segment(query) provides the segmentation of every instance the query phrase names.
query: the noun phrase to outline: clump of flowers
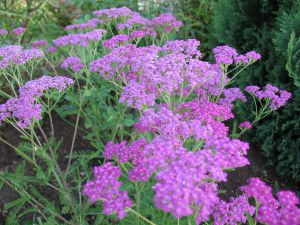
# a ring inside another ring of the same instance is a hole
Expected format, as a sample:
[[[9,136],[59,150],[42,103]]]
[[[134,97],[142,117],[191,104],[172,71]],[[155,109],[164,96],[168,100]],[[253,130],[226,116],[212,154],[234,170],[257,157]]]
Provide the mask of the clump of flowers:
[[[296,205],[299,205],[299,199],[295,193],[290,191],[279,191],[276,195],[277,199],[274,198],[272,192],[272,188],[268,186],[265,182],[258,178],[250,178],[249,183],[241,188],[245,193],[248,198],[252,197],[256,199],[258,210],[258,214],[255,219],[260,222],[266,224],[272,225],[285,224],[300,224],[300,208]]]
[[[14,29],[13,28],[12,33],[13,33],[17,35],[22,35],[24,32],[25,34],[26,28],[22,27],[18,27]]]
[[[270,105],[269,106],[271,110],[275,110],[285,105],[287,101],[291,98],[291,93],[288,92],[284,90],[281,90],[274,86],[270,84],[268,84],[265,86],[265,90],[261,90],[258,86],[249,86],[244,89],[250,94],[255,97],[260,101],[263,100],[267,101]]]
[[[38,41],[34,41],[32,44],[32,47],[37,48],[46,46],[48,43],[46,40],[36,40]]]
[[[80,72],[83,67],[84,69],[84,64],[81,63],[81,59],[78,57],[67,57],[62,64],[61,67],[65,69],[69,69],[69,68],[74,71],[76,72]]]
[[[129,42],[130,38],[128,35],[123,34],[119,34],[119,35],[114,36],[110,39],[103,42],[103,46],[107,48],[108,49],[112,49],[123,44],[125,44]]]
[[[53,41],[54,45],[58,47],[66,46],[71,45],[87,47],[91,42],[101,41],[102,37],[106,32],[106,30],[102,29],[95,29],[95,30],[85,33],[74,34],[70,34],[60,37]]]
[[[154,18],[150,20],[150,26],[153,27],[154,30],[160,30],[164,32],[167,32],[178,31],[179,29],[183,24],[182,22],[177,20],[172,14],[168,13],[165,13],[161,14],[157,17]]]
[[[214,224],[217,225],[235,225],[241,223],[246,223],[247,219],[247,213],[252,216],[254,215],[255,211],[255,207],[250,205],[248,201],[248,198],[244,195],[238,196],[240,197],[230,199],[230,202],[227,203],[226,201],[220,199],[214,206],[214,210],[212,215],[214,220]]]
[[[122,171],[116,166],[109,162],[107,162],[101,166],[95,167],[93,172],[94,180],[92,181],[88,181],[85,185],[83,189],[83,195],[88,196],[90,202],[93,203],[96,201],[103,201],[104,206],[103,213],[108,215],[115,212],[120,219],[124,218],[127,215],[126,208],[130,208],[132,206],[132,202],[128,195],[127,191],[121,191],[120,188],[123,183],[117,180],[122,175]]]
[[[249,121],[245,121],[243,122],[242,122],[239,124],[239,128],[244,129],[251,129],[252,127],[251,123]]]
[[[5,29],[0,29],[0,36],[3,36],[8,34],[8,31]]]
[[[0,105],[0,123],[10,118],[15,118],[18,122],[18,126],[24,128],[29,126],[33,120],[39,120],[42,118],[41,115],[43,111],[41,102],[40,104],[37,98],[40,98],[46,90],[51,89],[55,89],[61,92],[73,83],[73,80],[69,78],[59,76],[53,77],[47,76],[43,76],[36,80],[32,80],[27,82],[24,86],[20,88],[18,98],[13,98],[8,100],[3,104]]]
[[[0,68],[5,68],[11,65],[22,65],[32,60],[38,59],[44,56],[43,52],[41,50],[37,49],[23,49],[23,47],[18,45],[9,45],[0,48]]]

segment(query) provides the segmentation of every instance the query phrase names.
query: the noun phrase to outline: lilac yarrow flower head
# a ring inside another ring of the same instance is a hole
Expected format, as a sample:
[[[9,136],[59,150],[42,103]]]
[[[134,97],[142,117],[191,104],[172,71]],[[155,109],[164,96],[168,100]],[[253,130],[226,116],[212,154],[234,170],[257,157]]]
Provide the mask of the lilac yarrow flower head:
[[[64,30],[76,30],[91,29],[97,27],[97,24],[102,24],[103,22],[103,21],[97,18],[91,18],[93,19],[89,19],[86,23],[76,24],[72,24],[65,27]]]
[[[218,46],[213,49],[214,57],[217,64],[224,64],[229,65],[233,64],[234,60],[234,58],[238,55],[237,50],[227,45],[222,45],[224,46]]]
[[[230,88],[223,90],[223,93],[222,93],[224,97],[220,99],[219,99],[218,103],[222,105],[227,105],[231,107],[233,107],[233,105],[232,103],[237,100],[239,100],[243,102],[245,102],[247,101],[246,97],[241,91],[239,88]]]
[[[26,28],[22,27],[18,27],[14,29],[13,28],[12,32],[17,35],[22,35],[26,30]]]
[[[115,144],[111,141],[106,145],[104,150],[103,155],[106,159],[111,160],[115,159],[116,160],[120,163],[128,162],[132,162],[133,165],[136,165],[140,160],[143,154],[143,150],[146,144],[147,144],[147,140],[142,138],[140,138],[135,141],[131,142],[128,146],[126,140],[116,144]]]
[[[300,204],[300,200],[296,193],[288,190],[282,190],[277,193],[276,196],[281,206],[286,206],[291,205],[295,206]]]
[[[239,124],[239,128],[242,129],[251,129],[252,127],[251,123],[248,121],[243,121],[245,122],[242,122]]]
[[[57,48],[52,46],[53,47],[50,47],[45,51],[51,53],[55,53],[57,50]]]
[[[244,89],[251,94],[256,97],[260,100],[264,100],[268,101],[270,109],[275,110],[285,105],[287,101],[291,98],[291,93],[287,91],[283,90],[281,90],[278,88],[270,84],[268,84],[265,86],[265,90],[260,90],[259,87],[255,86],[249,86]]]
[[[95,167],[93,171],[94,180],[87,181],[83,188],[83,195],[88,197],[89,201],[92,203],[99,201],[103,202],[103,213],[109,215],[115,213],[117,214],[118,218],[123,219],[127,214],[126,209],[132,207],[132,200],[128,196],[127,191],[121,191],[122,182],[118,180],[122,173],[119,167],[115,166],[111,162],[107,162],[102,165]]]
[[[126,7],[120,7],[122,8],[117,8],[103,9],[94,11],[93,14],[101,19],[107,19],[105,18],[112,19],[116,19],[120,17],[127,18],[125,17],[130,17],[134,12],[128,8]]]
[[[187,138],[191,136],[190,128],[186,122],[181,118],[180,114],[171,111],[167,106],[161,105],[157,111],[152,108],[143,111],[143,113],[139,120],[135,125],[135,127],[138,131],[142,133],[149,132],[158,133],[166,137],[170,137],[172,138],[180,136]]]
[[[41,115],[43,111],[42,109],[42,105],[38,102],[38,98],[40,98],[46,90],[51,89],[55,89],[61,92],[73,83],[73,80],[69,78],[59,76],[53,77],[47,76],[43,76],[36,80],[32,80],[27,82],[24,86],[19,89],[19,96],[16,98],[10,99],[5,103],[0,106],[0,123],[9,118],[14,117],[18,121],[17,125],[23,128],[27,127],[31,124],[32,120],[39,120],[43,117]]]
[[[263,181],[259,178],[252,178],[248,179],[248,184],[240,188],[245,194],[248,198],[253,197],[261,204],[266,205],[272,205],[272,206],[277,208],[279,207],[279,203],[273,196],[272,192],[272,188],[270,187]]]
[[[131,80],[124,88],[121,94],[119,101],[121,103],[125,102],[124,103],[129,107],[140,109],[142,109],[149,106],[154,106],[155,102],[156,97],[157,99],[157,94],[150,88],[144,83],[138,82]]]
[[[178,21],[171,13],[162,13],[164,14],[160,14],[159,16],[152,19],[150,21],[149,25],[155,29],[155,30],[160,31],[167,32],[171,32],[178,31],[181,26],[183,25],[182,21]]]
[[[237,168],[249,165],[250,163],[248,159],[247,160],[247,155],[249,148],[249,144],[246,142],[241,141],[238,139],[231,139],[227,137],[210,137],[212,138],[206,140],[205,147],[206,148],[211,150],[214,152],[219,153],[219,157],[222,158],[223,162],[223,167],[224,169],[228,169]]]
[[[139,13],[135,12],[131,14],[130,17],[125,19],[126,20],[122,22],[117,24],[116,27],[119,30],[130,29],[132,30],[133,26],[135,29],[146,28],[149,23],[149,20],[141,16]]]
[[[128,44],[130,40],[130,37],[127,35],[123,34],[119,34],[119,35],[114,36],[111,38],[103,42],[103,46],[106,48],[111,50],[112,49],[121,46],[119,45]]]
[[[185,55],[189,58],[195,58],[193,57],[200,58],[201,56],[201,52],[199,51],[200,41],[199,41],[195,39],[189,39],[187,40],[182,40],[168,41],[163,47],[164,50],[170,51],[174,53],[181,53]]]
[[[247,221],[247,213],[251,216],[253,216],[255,212],[255,207],[251,206],[248,202],[248,200],[246,196],[242,195],[238,197],[230,199],[230,203],[220,199],[214,206],[214,209],[212,215],[214,222],[215,225],[234,225],[242,223],[245,224]]]
[[[126,80],[127,84],[131,79],[138,83],[136,80],[137,76],[146,80],[146,76],[139,75],[148,73],[150,76],[154,67],[152,64],[156,62],[158,57],[158,53],[160,52],[161,48],[157,46],[138,47],[132,44],[127,44],[114,49],[112,51],[101,58],[94,60],[90,65],[90,71],[93,72],[98,73],[106,79],[111,79],[113,78],[118,81],[121,80]],[[150,84],[149,82],[144,82],[140,85],[146,85],[148,88]]]
[[[221,137],[226,137],[228,134],[228,129],[222,121],[228,120],[234,117],[233,112],[232,114],[231,108],[225,105],[219,105],[215,103],[211,102],[204,98],[199,99],[201,100],[191,100],[193,101],[183,103],[178,106],[177,111],[182,111],[181,116],[187,120],[197,120],[201,121],[202,126],[208,126],[212,129],[214,136]]]
[[[199,215],[196,219],[197,225],[204,221],[208,220],[214,204],[218,199],[217,194],[217,186],[215,183],[203,182],[204,179],[208,178],[207,171],[203,165],[202,159],[197,157],[199,155],[192,152],[182,152],[177,158],[177,160],[171,161],[167,168],[159,170],[155,178],[158,182],[153,188],[155,193],[154,200],[155,206],[165,212],[169,212],[177,218],[188,216],[194,214]]]
[[[250,51],[243,55],[239,55],[234,58],[235,63],[240,63],[245,64],[252,63],[260,59],[261,57],[262,56],[258,53],[254,51]]]
[[[67,57],[62,64],[61,67],[65,69],[69,69],[69,68],[75,72],[80,72],[83,67],[84,69],[84,64],[81,63],[81,59],[79,57],[75,57],[74,56],[70,57]]]
[[[260,87],[252,85],[251,86],[247,86],[245,89],[245,91],[246,91],[251,94],[255,95],[258,90],[259,92],[260,88]]]
[[[101,29],[95,29],[95,30],[85,33],[73,34],[69,34],[58,38],[53,41],[54,45],[58,47],[72,45],[76,45],[86,47],[92,42],[96,42],[101,40],[104,33],[105,35],[106,31],[107,30]]]
[[[144,30],[135,30],[130,33],[130,37],[131,39],[136,38],[142,38],[146,36],[150,36],[154,37],[158,34],[156,32],[151,29],[146,29]]]
[[[42,39],[43,40],[38,40],[33,42],[32,45],[32,47],[36,48],[41,47],[43,47],[47,45],[49,43],[47,41]]]
[[[10,65],[22,65],[29,61],[38,59],[44,56],[43,52],[41,50],[37,49],[26,49],[24,50],[22,46],[14,45],[8,45],[10,46],[5,46],[1,48],[0,49],[0,67],[5,68]]]
[[[8,31],[5,29],[0,29],[0,36],[4,36],[8,34]]]
[[[272,193],[272,188],[269,186],[259,178],[250,178],[248,181],[248,185],[241,187],[247,197],[254,197],[258,202],[258,214],[256,218],[255,217],[256,221],[266,224],[274,225],[283,224],[281,225],[288,224],[300,224],[300,210],[297,206],[299,203],[299,199],[295,193],[290,191],[281,191],[277,193],[278,202],[273,196]]]

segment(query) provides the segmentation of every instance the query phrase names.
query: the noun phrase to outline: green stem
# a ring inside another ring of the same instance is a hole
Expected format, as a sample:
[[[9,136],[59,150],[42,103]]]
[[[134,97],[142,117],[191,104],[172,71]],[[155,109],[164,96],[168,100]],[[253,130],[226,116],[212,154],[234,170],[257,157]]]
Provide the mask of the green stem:
[[[53,161],[56,169],[64,187],[66,195],[67,200],[69,203],[74,214],[77,215],[77,210],[76,212],[75,206],[71,197],[69,193],[67,184],[62,172],[55,157],[55,155],[51,146],[50,145],[49,150],[51,158]],[[37,123],[39,129],[43,137],[48,144],[49,142],[49,141],[47,137],[44,132],[39,123]]]
[[[78,129],[79,121],[80,117],[80,113],[79,111],[77,115],[76,122],[74,132],[72,140],[70,152],[67,166],[66,173],[65,173],[67,177],[67,175],[71,164],[73,152],[76,138]]]
[[[25,194],[25,195],[31,199],[27,201],[33,206],[34,208],[36,204],[37,205],[44,210],[49,210],[53,215],[57,217],[61,220],[65,222],[67,224],[72,225],[76,225],[74,224],[69,222],[64,218],[60,215],[53,211],[48,207],[46,207],[41,203],[35,199],[34,200],[33,196],[28,193],[25,189],[19,190],[19,188],[11,183],[6,179],[3,176],[3,172],[0,172],[0,176],[1,180],[2,180],[10,187],[15,190],[22,196]]]
[[[152,225],[156,225],[156,224],[146,218],[139,213],[134,210],[130,208],[128,208],[128,212],[129,211],[138,216],[145,221]]]

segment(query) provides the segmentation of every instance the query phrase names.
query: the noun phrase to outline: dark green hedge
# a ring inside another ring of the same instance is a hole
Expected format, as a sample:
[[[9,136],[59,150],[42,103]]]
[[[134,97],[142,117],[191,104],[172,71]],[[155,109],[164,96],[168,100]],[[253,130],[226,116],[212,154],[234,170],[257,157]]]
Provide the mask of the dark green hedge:
[[[227,44],[238,49],[241,53],[254,49],[263,55],[263,59],[254,65],[240,76],[237,81],[241,87],[251,84],[263,85],[270,83],[279,86],[293,93],[293,97],[285,107],[259,123],[251,135],[251,139],[267,158],[269,163],[275,166],[279,174],[286,178],[290,178],[296,181],[300,181],[300,75],[300,0],[281,0],[277,1],[271,0],[220,0],[213,17],[213,33],[216,43],[221,44]]]

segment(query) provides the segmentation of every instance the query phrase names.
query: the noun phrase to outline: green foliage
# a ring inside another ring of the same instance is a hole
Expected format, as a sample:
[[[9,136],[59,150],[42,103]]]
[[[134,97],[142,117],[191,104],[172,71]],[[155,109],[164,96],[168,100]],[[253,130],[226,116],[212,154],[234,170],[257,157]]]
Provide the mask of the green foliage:
[[[290,178],[299,181],[300,156],[299,115],[300,107],[299,103],[300,65],[300,0],[276,1],[255,1],[221,0],[218,5],[213,18],[213,33],[217,42],[221,44],[227,44],[243,52],[254,50],[262,54],[263,58],[257,63],[242,73],[236,81],[242,87],[252,84],[256,84],[262,86],[269,83],[285,88],[293,94],[292,98],[282,111],[279,112],[257,125],[257,129],[252,134],[252,142],[267,157],[269,163],[275,166],[280,175],[286,178]],[[244,111],[241,109],[240,115],[245,115]]]

